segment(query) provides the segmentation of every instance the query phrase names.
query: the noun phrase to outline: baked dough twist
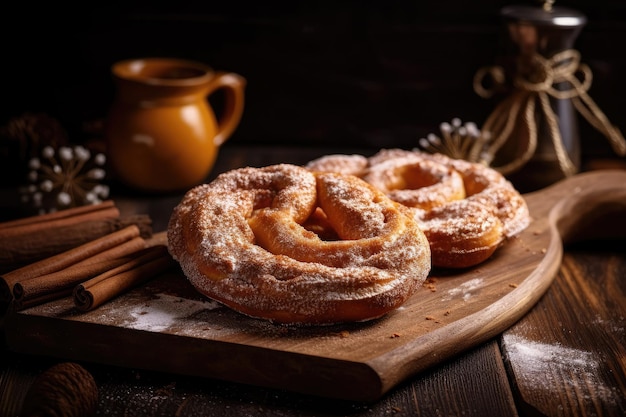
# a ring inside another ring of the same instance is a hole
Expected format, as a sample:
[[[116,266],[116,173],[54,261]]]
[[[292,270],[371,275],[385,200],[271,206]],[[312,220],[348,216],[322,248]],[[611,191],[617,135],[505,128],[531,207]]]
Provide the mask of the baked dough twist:
[[[354,170],[353,174],[362,178],[382,191],[392,199],[403,204],[410,210],[428,239],[432,251],[432,266],[450,268],[463,268],[476,265],[488,259],[505,240],[518,234],[528,226],[530,218],[527,206],[523,198],[501,174],[491,168],[475,163],[453,159],[441,154],[431,154],[415,150],[385,149],[368,158],[368,162],[361,171]],[[345,166],[348,162],[340,162],[347,156],[336,154],[309,162],[305,167],[315,172],[330,170],[335,166]]]
[[[430,270],[430,250],[428,241],[414,220],[403,207],[357,177],[333,173],[315,173],[298,166],[282,164],[259,168],[242,168],[222,174],[212,182],[190,190],[174,210],[168,226],[168,248],[190,281],[198,291],[246,315],[287,324],[327,324],[375,319],[398,307],[422,285]],[[332,235],[338,240],[324,240],[315,232],[316,228],[327,231],[332,227]]]

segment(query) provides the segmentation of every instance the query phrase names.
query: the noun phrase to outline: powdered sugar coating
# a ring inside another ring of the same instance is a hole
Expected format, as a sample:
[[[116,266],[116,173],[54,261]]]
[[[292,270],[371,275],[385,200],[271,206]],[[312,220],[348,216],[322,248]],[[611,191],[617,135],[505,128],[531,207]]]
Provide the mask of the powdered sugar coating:
[[[428,154],[412,151],[415,154],[421,157],[426,157],[452,168],[461,174],[464,180],[468,200],[473,201],[490,208],[503,224],[504,232],[504,237],[509,238],[518,234],[530,224],[530,215],[525,200],[514,187],[503,175],[491,168],[476,163],[455,159],[439,154]]]
[[[378,317],[399,306],[420,287],[430,271],[430,251],[428,242],[414,220],[382,193],[355,177],[336,174],[314,174],[304,168],[283,164],[261,168],[245,168],[222,174],[211,184],[199,186],[189,191],[173,212],[168,229],[168,247],[190,281],[200,292],[245,314],[284,323],[322,324],[366,320]],[[341,240],[325,241],[302,225],[318,207],[318,203]]]
[[[427,210],[446,204],[450,201],[465,199],[465,189],[461,175],[453,169],[429,160],[420,160],[397,158],[387,160],[371,166],[362,178],[385,193],[393,200],[407,206]]]

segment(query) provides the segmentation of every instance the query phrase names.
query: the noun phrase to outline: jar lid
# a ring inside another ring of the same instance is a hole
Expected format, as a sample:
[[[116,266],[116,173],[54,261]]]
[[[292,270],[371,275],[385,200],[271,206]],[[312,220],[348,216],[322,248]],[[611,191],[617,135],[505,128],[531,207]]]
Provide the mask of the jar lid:
[[[501,16],[508,21],[517,21],[529,23],[537,25],[567,27],[574,27],[586,25],[587,20],[586,16],[580,12],[572,9],[558,6],[552,7],[549,11],[543,8],[523,5],[515,5],[506,7],[501,10]]]

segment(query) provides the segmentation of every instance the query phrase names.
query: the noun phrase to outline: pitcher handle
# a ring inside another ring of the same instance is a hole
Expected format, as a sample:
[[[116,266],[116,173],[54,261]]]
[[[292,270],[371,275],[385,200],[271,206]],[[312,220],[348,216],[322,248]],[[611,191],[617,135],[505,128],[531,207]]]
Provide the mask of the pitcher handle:
[[[224,93],[224,107],[221,116],[218,121],[218,130],[214,140],[215,146],[220,146],[231,136],[238,125],[242,116],[244,107],[244,91],[246,80],[238,74],[227,72],[217,72],[211,83],[207,96],[219,89],[223,89]]]

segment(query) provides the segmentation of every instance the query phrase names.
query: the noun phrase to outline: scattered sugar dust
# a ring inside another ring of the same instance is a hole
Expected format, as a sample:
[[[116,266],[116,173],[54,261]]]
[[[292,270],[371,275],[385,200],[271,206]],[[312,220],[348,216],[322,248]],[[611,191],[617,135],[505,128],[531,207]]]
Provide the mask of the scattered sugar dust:
[[[483,284],[483,278],[474,278],[463,283],[458,286],[447,291],[447,298],[444,298],[447,300],[461,296],[464,301],[466,301],[470,299],[474,291],[481,288]]]
[[[620,402],[620,394],[615,388],[607,387],[602,381],[598,374],[601,366],[599,359],[593,352],[578,350],[557,344],[548,344],[531,341],[517,335],[507,333],[503,335],[502,341],[506,359],[518,380],[525,381],[524,386],[534,388],[543,395],[547,393],[552,393],[557,397],[561,393],[563,385],[578,395],[585,392],[589,394],[583,394],[583,401],[591,399],[588,387],[593,387],[594,396],[601,399],[604,404],[614,405]]]

